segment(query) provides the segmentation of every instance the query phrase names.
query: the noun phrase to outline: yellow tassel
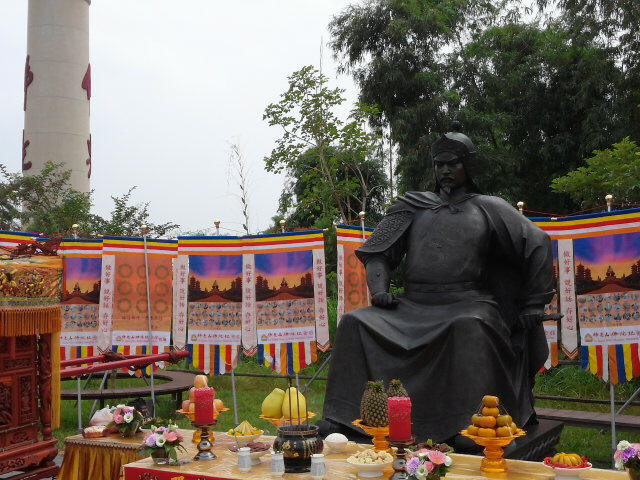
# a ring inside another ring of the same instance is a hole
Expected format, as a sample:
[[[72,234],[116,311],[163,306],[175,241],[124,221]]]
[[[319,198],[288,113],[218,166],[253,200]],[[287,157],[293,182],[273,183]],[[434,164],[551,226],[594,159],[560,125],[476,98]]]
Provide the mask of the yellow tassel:
[[[56,305],[47,307],[9,308],[0,309],[0,336],[10,337],[59,332],[61,328],[60,306]]]

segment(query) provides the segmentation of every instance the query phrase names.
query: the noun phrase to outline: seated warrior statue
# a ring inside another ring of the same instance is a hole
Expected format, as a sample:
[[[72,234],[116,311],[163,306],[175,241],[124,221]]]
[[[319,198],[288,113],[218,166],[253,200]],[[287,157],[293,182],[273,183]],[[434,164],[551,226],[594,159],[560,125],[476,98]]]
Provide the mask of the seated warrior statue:
[[[451,131],[439,139],[431,146],[436,192],[408,192],[395,201],[369,238],[355,253],[365,266],[372,306],[358,309],[344,315],[339,322],[328,377],[322,431],[352,433],[351,421],[359,417],[359,403],[367,380],[400,378],[412,398],[413,433],[420,441],[428,438],[460,444],[457,434],[467,426],[485,394],[497,395],[519,427],[535,421],[532,389],[535,374],[547,359],[548,349],[542,324],[544,306],[554,294],[550,237],[504,200],[481,194],[473,180],[473,169],[476,156],[474,145],[455,122]],[[389,292],[391,273],[405,257],[404,293],[395,295]]]

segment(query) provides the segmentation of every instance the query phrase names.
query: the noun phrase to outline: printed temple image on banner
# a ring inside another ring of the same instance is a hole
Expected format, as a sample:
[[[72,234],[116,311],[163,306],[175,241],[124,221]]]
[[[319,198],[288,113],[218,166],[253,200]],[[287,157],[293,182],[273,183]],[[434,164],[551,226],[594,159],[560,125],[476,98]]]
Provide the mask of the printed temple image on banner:
[[[583,346],[637,343],[640,339],[640,233],[626,233],[590,238],[574,239],[574,251],[577,300]]]
[[[295,342],[315,340],[315,324],[313,270],[313,256],[311,250],[255,254],[255,272],[256,316],[259,343],[272,343]]]
[[[189,307],[188,316],[189,343],[194,344],[223,345],[239,345],[241,341],[242,313],[242,255],[189,255],[188,303]]]
[[[61,347],[76,347],[81,346],[92,347],[97,344],[97,337],[99,321],[99,310],[102,258],[98,257],[64,257],[64,276],[61,300],[61,310],[62,322]]]

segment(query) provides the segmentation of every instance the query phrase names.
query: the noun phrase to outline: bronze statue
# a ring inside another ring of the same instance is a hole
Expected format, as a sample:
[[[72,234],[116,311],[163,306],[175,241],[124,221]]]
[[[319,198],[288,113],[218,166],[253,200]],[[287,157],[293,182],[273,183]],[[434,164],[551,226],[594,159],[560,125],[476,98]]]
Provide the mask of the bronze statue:
[[[355,310],[344,315],[339,323],[329,371],[324,410],[323,430],[348,432],[352,421],[358,417],[360,400],[366,380],[400,378],[413,398],[413,433],[419,440],[454,441],[458,432],[468,425],[484,394],[496,394],[520,427],[535,420],[532,390],[534,376],[547,358],[548,350],[541,322],[544,306],[553,295],[552,262],[548,236],[504,200],[481,194],[472,178],[476,154],[473,144],[456,123],[452,131],[442,136],[431,148],[437,192],[409,192],[395,201],[370,237],[356,253],[365,266],[372,306]],[[404,293],[396,296],[389,292],[390,274],[405,258]]]

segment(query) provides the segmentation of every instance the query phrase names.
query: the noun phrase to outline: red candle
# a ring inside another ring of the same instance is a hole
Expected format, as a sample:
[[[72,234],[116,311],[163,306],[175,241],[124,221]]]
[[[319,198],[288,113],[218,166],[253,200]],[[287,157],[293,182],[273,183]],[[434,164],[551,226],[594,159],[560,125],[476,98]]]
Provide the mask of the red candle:
[[[388,400],[389,424],[389,438],[393,441],[403,441],[411,439],[411,399],[407,397],[390,397]]]
[[[209,387],[202,388],[194,388],[194,401],[195,405],[194,418],[194,423],[201,425],[209,425],[213,423],[214,417],[214,408],[213,404],[214,396],[214,389]]]

